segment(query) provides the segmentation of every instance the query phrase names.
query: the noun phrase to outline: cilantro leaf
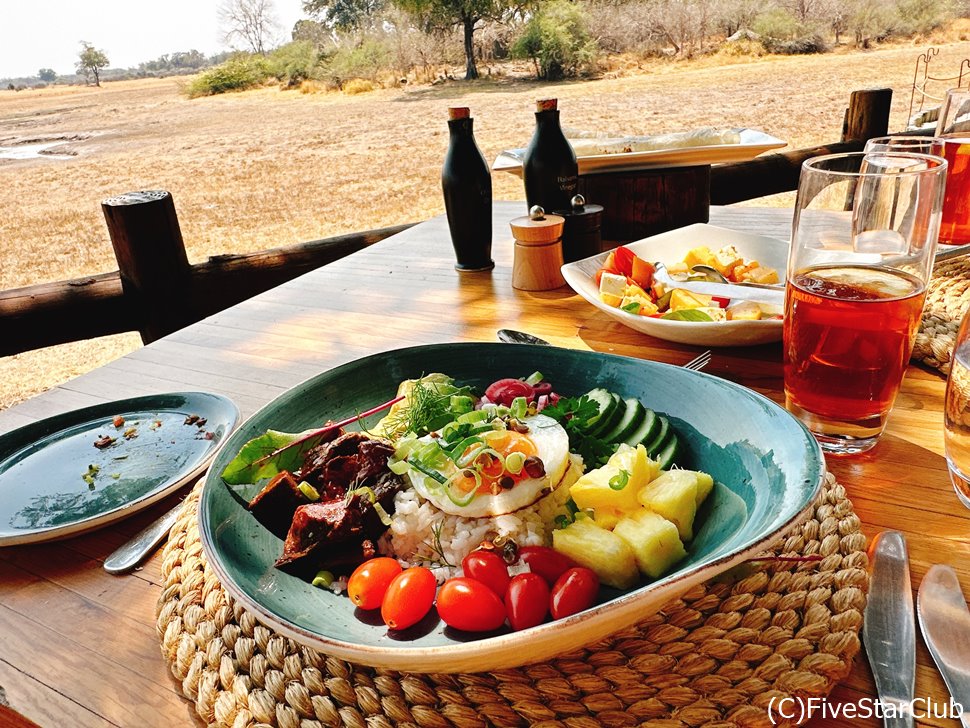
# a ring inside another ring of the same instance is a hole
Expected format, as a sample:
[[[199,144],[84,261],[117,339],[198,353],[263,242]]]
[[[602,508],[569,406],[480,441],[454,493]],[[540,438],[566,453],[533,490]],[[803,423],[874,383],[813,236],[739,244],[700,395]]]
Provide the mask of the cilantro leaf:
[[[600,414],[599,404],[584,394],[578,398],[560,398],[556,404],[545,407],[541,412],[554,419],[562,425],[568,435],[571,451],[580,455],[587,467],[596,467],[604,463],[615,450],[615,445],[598,438],[590,436],[587,431]]]

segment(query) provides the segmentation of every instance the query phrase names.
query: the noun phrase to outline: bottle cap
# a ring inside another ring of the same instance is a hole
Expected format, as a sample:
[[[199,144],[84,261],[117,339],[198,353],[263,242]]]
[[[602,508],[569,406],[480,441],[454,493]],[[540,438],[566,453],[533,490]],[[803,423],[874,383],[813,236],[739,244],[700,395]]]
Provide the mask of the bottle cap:
[[[449,107],[448,112],[449,120],[454,120],[468,118],[470,117],[470,107]]]
[[[541,99],[536,101],[536,108],[537,112],[556,110],[558,107],[558,101],[555,97],[551,99]]]

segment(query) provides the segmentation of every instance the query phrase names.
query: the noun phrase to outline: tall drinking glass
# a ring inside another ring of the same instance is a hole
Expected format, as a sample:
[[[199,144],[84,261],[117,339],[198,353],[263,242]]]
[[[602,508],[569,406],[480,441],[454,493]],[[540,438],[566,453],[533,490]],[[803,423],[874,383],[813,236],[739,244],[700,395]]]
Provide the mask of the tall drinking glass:
[[[951,89],[947,94],[940,110],[936,134],[943,142],[943,154],[949,165],[939,242],[945,244],[970,244],[970,89]]]
[[[919,323],[937,242],[947,163],[941,157],[888,151],[823,156],[804,162],[799,182],[788,267],[784,329],[784,379],[787,408],[811,430],[825,451],[836,454],[860,453],[874,446],[883,431],[903,378]]]
[[[970,509],[970,313],[963,320],[955,343],[947,385],[945,400],[944,419],[945,428],[944,432],[946,456],[952,484],[959,500]]]

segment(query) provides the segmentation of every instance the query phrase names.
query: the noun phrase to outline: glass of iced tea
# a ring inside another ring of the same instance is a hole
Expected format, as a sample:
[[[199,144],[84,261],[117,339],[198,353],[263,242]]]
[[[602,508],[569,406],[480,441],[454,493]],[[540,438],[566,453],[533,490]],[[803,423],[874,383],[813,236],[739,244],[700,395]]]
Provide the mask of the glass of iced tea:
[[[963,320],[955,343],[945,397],[944,420],[945,428],[944,432],[946,457],[952,483],[959,500],[970,509],[970,313]]]
[[[953,245],[970,243],[970,89],[950,89],[941,107],[935,136],[942,140],[942,152],[949,165],[939,243]]]
[[[860,453],[874,446],[885,427],[909,360],[931,271],[939,229],[947,163],[939,156],[892,152],[865,152],[817,157],[803,163],[796,202],[788,269],[784,332],[784,382],[787,407],[813,432],[825,452],[844,454]]]

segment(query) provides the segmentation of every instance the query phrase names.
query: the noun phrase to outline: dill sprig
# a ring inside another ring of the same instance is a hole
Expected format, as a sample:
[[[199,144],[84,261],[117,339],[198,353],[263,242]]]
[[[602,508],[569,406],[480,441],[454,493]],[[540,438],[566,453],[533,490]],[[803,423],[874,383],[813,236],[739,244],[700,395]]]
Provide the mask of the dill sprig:
[[[441,536],[443,528],[443,521],[439,521],[432,526],[432,540],[429,544],[426,540],[423,545],[427,546],[431,553],[437,556],[438,558],[430,556],[425,560],[429,563],[441,566],[455,568],[454,564],[450,563],[444,553],[444,549],[441,540]]]
[[[423,378],[414,381],[401,407],[387,416],[383,422],[384,433],[393,440],[409,432],[421,436],[438,429],[454,419],[451,412],[451,397],[469,392],[469,387],[456,387],[449,382],[431,381]]]

